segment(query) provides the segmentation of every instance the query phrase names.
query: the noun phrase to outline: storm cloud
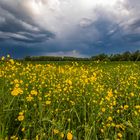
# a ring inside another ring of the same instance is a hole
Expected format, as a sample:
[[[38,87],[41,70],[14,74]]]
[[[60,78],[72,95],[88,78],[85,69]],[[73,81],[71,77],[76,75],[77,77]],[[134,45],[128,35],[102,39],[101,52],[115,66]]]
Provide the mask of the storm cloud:
[[[65,55],[85,57],[101,53],[115,53],[127,51],[134,51],[140,49],[140,11],[139,13],[140,4],[139,0],[99,0],[96,2],[92,0],[50,0],[15,0],[0,0],[0,48],[4,54],[9,53],[15,57],[23,57],[27,55]]]

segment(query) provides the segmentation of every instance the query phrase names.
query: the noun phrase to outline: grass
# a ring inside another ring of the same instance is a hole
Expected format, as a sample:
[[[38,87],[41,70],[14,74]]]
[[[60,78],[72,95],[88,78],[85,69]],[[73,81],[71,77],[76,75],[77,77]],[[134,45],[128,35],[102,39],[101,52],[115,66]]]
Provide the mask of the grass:
[[[7,61],[1,61],[0,68],[0,139],[22,139],[50,140],[101,140],[105,139],[114,140],[140,140],[140,63],[136,62],[135,63],[131,62],[42,62],[16,62],[11,59],[7,58]]]

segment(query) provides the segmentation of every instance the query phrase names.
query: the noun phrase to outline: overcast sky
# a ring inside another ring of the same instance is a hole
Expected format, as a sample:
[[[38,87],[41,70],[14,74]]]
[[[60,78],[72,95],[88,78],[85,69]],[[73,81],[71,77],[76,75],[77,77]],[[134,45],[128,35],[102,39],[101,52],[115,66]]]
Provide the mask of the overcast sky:
[[[12,57],[24,57],[28,55],[49,55],[66,56],[87,57],[98,54],[103,53],[111,54],[112,53],[118,53],[126,51],[131,51],[140,50],[140,0],[0,0],[0,55],[11,54]]]

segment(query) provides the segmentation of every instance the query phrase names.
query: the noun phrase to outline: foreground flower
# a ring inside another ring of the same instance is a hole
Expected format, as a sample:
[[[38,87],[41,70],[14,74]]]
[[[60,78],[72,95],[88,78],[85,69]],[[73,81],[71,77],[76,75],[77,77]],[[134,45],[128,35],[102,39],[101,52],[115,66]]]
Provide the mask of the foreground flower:
[[[69,131],[67,135],[67,140],[72,140],[73,137],[71,133]]]
[[[105,112],[106,109],[104,108],[100,109],[103,111],[101,112]]]
[[[23,90],[21,88],[17,87],[16,88],[15,87],[11,93],[12,96],[16,96],[20,94],[23,94]]]
[[[53,130],[54,134],[58,134],[59,132],[59,130],[55,129]]]
[[[46,105],[50,105],[51,103],[51,101],[46,101]]]
[[[35,95],[36,96],[38,94],[36,90],[31,90],[31,95]]]
[[[18,118],[19,121],[23,121],[24,119],[24,115],[19,115]]]
[[[122,138],[122,134],[120,133],[119,133],[116,135],[120,138]]]
[[[30,94],[27,98],[26,96],[26,100],[29,102],[33,100],[33,98]]]

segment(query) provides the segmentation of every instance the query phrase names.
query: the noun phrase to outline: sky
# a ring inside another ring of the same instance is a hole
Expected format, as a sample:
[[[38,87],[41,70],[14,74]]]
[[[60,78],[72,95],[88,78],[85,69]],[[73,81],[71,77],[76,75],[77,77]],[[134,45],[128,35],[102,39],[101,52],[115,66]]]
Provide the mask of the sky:
[[[22,58],[26,56],[44,56],[48,55],[59,56],[89,57],[95,55],[103,53],[108,54],[121,53],[127,51],[132,51],[140,50],[140,0],[0,0],[0,56],[8,54],[15,58]]]

